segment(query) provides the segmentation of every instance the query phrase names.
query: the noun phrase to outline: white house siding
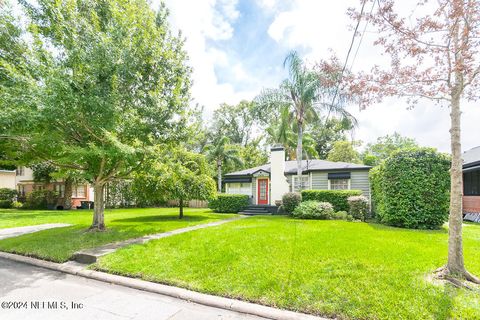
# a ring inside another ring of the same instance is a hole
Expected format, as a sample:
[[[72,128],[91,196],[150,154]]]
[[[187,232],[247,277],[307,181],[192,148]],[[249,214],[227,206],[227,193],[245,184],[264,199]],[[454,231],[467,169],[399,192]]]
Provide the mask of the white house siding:
[[[370,199],[370,195],[369,176],[369,172],[367,171],[351,171],[351,189],[360,190],[362,190],[364,196]]]
[[[312,184],[311,182],[312,188],[312,189],[327,190],[328,188],[328,172],[312,172],[312,176],[311,178]]]
[[[364,196],[370,199],[369,175],[369,171],[365,170],[350,170],[351,175],[350,188],[356,190],[362,190]],[[311,183],[313,189],[328,190],[328,172],[322,172],[312,172]]]
[[[257,195],[257,181],[256,177],[252,177],[252,204],[257,204],[257,199],[256,201]]]
[[[3,188],[16,189],[16,182],[15,175],[16,177],[15,171],[0,170],[0,188]]]

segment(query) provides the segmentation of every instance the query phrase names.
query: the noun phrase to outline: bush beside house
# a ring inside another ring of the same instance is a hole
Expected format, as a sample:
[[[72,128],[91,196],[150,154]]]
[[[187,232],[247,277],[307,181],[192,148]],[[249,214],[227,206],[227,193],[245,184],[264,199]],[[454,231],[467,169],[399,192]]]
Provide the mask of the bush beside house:
[[[439,228],[448,218],[450,178],[449,173],[450,161],[447,155],[441,154],[432,149],[423,148],[401,151],[393,155],[381,164],[370,171],[370,177],[372,184],[372,197],[377,217],[381,223],[399,227],[422,229],[430,229]]]
[[[13,203],[16,199],[17,195],[17,191],[15,189],[5,188],[0,188],[0,208],[11,208]]]
[[[308,201],[329,202],[333,207],[335,211],[349,211],[349,207],[348,198],[352,196],[358,196],[362,195],[362,190],[303,190],[301,193],[303,201]]]
[[[237,213],[243,210],[249,206],[249,198],[247,195],[235,194],[218,194],[216,199],[210,200],[208,204],[209,208],[215,212],[222,213]]]
[[[352,196],[347,199],[349,206],[349,214],[355,219],[359,220],[364,221],[367,219],[369,211],[368,204],[368,200],[366,197],[362,196]]]
[[[301,202],[302,200],[302,196],[300,193],[296,192],[291,192],[284,194],[282,197],[282,207],[285,212],[285,213],[292,214],[295,209]]]

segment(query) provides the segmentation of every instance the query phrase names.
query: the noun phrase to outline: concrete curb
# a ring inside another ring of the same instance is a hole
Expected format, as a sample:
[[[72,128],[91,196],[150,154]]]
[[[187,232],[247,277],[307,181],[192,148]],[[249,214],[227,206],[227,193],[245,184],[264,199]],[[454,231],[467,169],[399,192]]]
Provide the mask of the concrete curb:
[[[212,307],[253,315],[270,319],[283,320],[326,320],[328,319],[291,311],[278,309],[270,307],[233,299],[215,296],[196,292],[181,288],[159,284],[138,279],[131,278],[85,269],[75,265],[61,264],[19,255],[4,252],[0,252],[0,258],[3,258],[44,268],[109,283],[173,297]]]

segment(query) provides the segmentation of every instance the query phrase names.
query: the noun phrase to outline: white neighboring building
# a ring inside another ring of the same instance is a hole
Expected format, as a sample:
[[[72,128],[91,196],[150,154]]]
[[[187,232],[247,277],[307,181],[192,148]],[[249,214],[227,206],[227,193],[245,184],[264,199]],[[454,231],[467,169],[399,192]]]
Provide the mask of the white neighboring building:
[[[3,188],[16,189],[16,171],[14,170],[0,170],[0,188]]]

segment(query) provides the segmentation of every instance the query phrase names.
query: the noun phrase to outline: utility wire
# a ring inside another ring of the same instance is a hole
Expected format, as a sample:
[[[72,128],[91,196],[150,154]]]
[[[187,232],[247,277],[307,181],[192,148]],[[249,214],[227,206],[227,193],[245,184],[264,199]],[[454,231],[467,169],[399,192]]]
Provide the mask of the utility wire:
[[[361,36],[355,53],[351,64],[349,70],[351,71],[356,60],[357,55],[358,53],[366,31],[369,21],[367,19]],[[375,1],[373,1],[372,4],[370,11],[370,15],[371,15],[375,6]]]
[[[335,100],[338,94],[339,85],[342,80],[346,67],[348,63],[349,57],[352,50],[361,20],[362,16],[363,16],[364,10],[367,0],[364,0],[362,5],[360,14],[353,34],[345,62],[343,66],[341,74],[340,73],[340,78],[337,84],[330,108],[329,107],[330,111],[333,106],[334,106]]]

